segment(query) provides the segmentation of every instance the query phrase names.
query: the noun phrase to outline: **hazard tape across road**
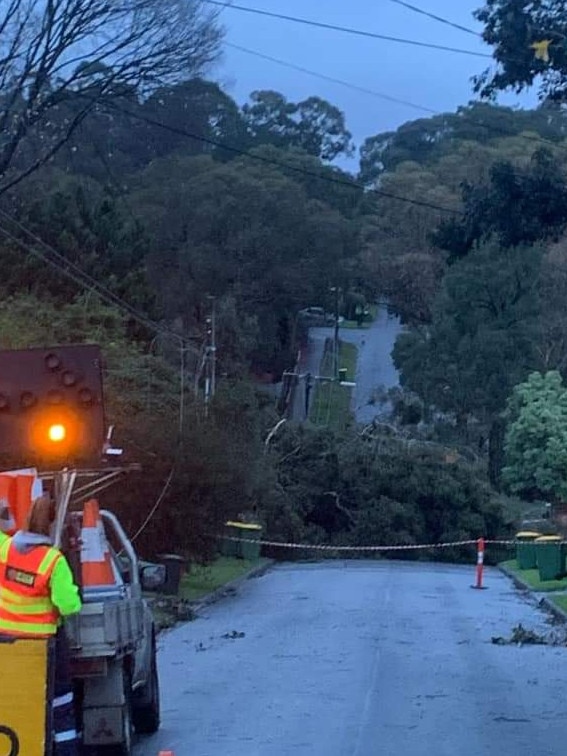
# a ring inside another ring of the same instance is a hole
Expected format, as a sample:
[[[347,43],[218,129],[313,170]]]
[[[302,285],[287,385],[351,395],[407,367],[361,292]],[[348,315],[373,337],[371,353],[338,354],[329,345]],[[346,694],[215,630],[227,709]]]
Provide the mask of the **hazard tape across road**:
[[[467,540],[451,542],[430,544],[394,545],[356,546],[344,546],[315,544],[306,544],[287,542],[271,541],[259,539],[240,538],[235,536],[217,536],[221,540],[287,549],[323,551],[330,552],[376,552],[399,551],[410,551],[452,548],[466,546],[474,546],[478,545],[478,540]],[[516,545],[517,541],[513,540],[486,540],[485,544],[490,545],[511,547]]]

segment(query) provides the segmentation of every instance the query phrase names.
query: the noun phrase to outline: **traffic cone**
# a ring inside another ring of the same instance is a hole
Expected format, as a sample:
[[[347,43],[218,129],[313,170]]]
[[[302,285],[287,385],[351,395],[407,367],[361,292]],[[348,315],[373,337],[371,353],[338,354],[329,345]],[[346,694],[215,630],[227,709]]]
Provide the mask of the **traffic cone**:
[[[8,535],[13,535],[17,528],[16,509],[17,494],[16,487],[16,483],[14,477],[9,475],[0,475],[0,499],[7,507],[10,520],[16,527],[10,527],[7,531]]]
[[[34,475],[22,474],[15,475],[16,491],[16,506],[15,517],[17,529],[23,529],[33,502],[32,489],[36,479]]]
[[[116,585],[108,544],[100,514],[98,503],[94,498],[86,502],[83,511],[83,519],[81,533],[81,572],[83,589],[106,588]]]

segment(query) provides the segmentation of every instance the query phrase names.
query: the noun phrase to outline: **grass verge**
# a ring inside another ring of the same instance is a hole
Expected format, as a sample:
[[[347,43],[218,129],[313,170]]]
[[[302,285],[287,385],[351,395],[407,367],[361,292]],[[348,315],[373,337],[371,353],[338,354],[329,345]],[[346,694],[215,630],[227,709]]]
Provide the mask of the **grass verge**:
[[[180,590],[180,597],[187,601],[194,601],[199,599],[244,575],[252,569],[266,562],[268,560],[248,560],[229,557],[219,557],[210,565],[206,566],[194,565],[186,575],[182,578]]]
[[[337,381],[318,382],[315,388],[309,415],[310,419],[315,425],[329,427],[336,430],[341,430],[347,427],[352,421],[351,405],[352,391],[351,387],[341,386]],[[355,345],[340,341],[339,367],[347,371],[346,380],[350,382],[355,379],[358,350]],[[321,362],[320,371],[321,376],[333,376],[334,362],[332,350],[326,349]]]
[[[559,608],[565,612],[567,612],[567,595],[562,595],[558,596],[553,596],[549,599]]]
[[[342,342],[340,344],[340,368],[347,369],[347,381],[355,381],[358,353],[357,347],[353,344]]]
[[[270,562],[266,559],[254,560],[247,560],[228,557],[219,557],[209,566],[194,565],[182,579],[178,596],[166,596],[152,593],[146,596],[150,604],[158,632],[173,627],[179,622],[186,622],[195,618],[195,612],[190,602],[198,601],[208,595],[243,576],[251,570]]]
[[[370,313],[365,319],[360,326],[356,320],[344,320],[340,325],[341,328],[345,328],[350,330],[359,329],[369,329],[375,320],[378,314],[378,305],[372,305],[368,308]]]
[[[567,577],[557,580],[541,581],[539,575],[538,569],[520,570],[515,559],[501,562],[501,566],[514,573],[534,590],[540,592],[550,592],[563,590],[567,590]]]

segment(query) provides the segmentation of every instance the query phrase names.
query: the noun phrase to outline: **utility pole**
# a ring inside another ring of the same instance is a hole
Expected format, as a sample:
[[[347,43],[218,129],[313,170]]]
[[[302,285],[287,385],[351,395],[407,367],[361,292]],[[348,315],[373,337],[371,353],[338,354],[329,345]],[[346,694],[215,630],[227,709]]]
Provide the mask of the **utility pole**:
[[[208,416],[208,411],[210,400],[214,397],[216,390],[216,301],[214,296],[207,297],[211,302],[211,315],[207,319],[207,329],[208,343],[205,349],[206,374],[205,383],[205,415]]]
[[[211,394],[214,398],[216,390],[216,301],[215,297],[209,297],[212,301],[211,322],[211,344],[210,348],[211,352]]]
[[[184,422],[185,396],[185,349],[182,342],[180,349],[180,388],[179,411],[178,431],[181,444],[183,438]]]
[[[334,375],[335,379],[339,379],[339,317],[340,295],[341,289],[337,286],[331,288],[331,291],[335,291],[335,314],[334,337]]]

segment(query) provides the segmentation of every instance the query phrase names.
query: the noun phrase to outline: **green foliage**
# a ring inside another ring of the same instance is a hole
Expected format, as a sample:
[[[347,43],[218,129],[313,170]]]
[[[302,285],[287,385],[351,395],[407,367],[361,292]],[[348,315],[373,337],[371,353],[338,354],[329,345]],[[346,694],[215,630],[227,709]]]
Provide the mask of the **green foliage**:
[[[182,599],[190,601],[195,601],[221,588],[230,582],[242,577],[251,570],[259,566],[257,561],[227,557],[220,557],[209,565],[190,565],[189,572],[182,578],[180,594]]]
[[[388,132],[367,138],[361,147],[360,178],[365,184],[371,184],[385,173],[390,173],[406,162],[414,162],[420,165],[429,165],[448,159],[466,146],[470,149],[475,145],[500,147],[499,143],[504,138],[511,138],[527,132],[539,134],[544,138],[557,141],[565,138],[567,123],[565,115],[559,107],[546,106],[533,110],[519,110],[487,103],[475,102],[458,108],[456,113],[445,113],[405,123],[394,132]]]
[[[200,73],[219,56],[222,33],[216,15],[200,0],[187,4],[150,2],[141,7],[120,0],[110,3],[76,0],[71,5],[65,0],[53,0],[30,11],[22,0],[0,5],[0,26],[2,30],[0,64],[0,194],[46,164],[59,152],[82,121],[94,112],[99,113],[103,105],[130,95],[137,89],[146,95],[164,84],[173,84]],[[101,36],[102,29],[113,31]]]
[[[456,415],[458,421],[464,421],[473,413],[478,416],[491,415],[504,409],[506,400],[514,385],[523,379],[537,363],[534,347],[534,336],[539,310],[537,283],[541,264],[541,250],[527,247],[505,250],[492,243],[475,251],[451,268],[444,278],[443,285],[435,304],[432,325],[426,329],[415,329],[398,337],[393,353],[395,364],[401,372],[401,384],[420,396],[425,403]]]
[[[378,433],[367,438],[334,436],[330,433],[305,428],[294,431],[289,429],[279,437],[273,451],[283,497],[272,501],[266,512],[268,530],[284,539],[312,539],[316,542],[385,545],[427,543],[474,539],[483,534],[490,538],[507,532],[507,524],[500,501],[494,496],[478,468],[463,462],[447,463],[441,454],[426,447],[410,449],[403,442]]]
[[[483,40],[494,48],[493,55],[498,65],[491,68],[477,78],[475,88],[483,97],[492,97],[501,91],[510,89],[519,92],[539,81],[541,98],[548,97],[554,100],[561,100],[565,95],[567,80],[567,24],[564,0],[548,0],[544,2],[519,2],[515,0],[485,0],[485,6],[476,12],[476,18],[484,24]],[[532,45],[547,39],[551,43],[548,49],[548,61],[543,57],[537,57]]]
[[[256,91],[251,94],[251,104],[245,104],[242,110],[245,122],[254,142],[268,144],[284,149],[299,148],[309,154],[326,161],[332,161],[341,154],[352,155],[353,149],[351,133],[346,128],[344,114],[337,108],[321,98],[312,96],[298,103],[288,102],[284,96],[275,91]]]
[[[15,198],[18,209],[18,220],[43,241],[88,275],[100,282],[115,295],[124,298],[133,306],[152,311],[155,296],[151,289],[146,273],[145,258],[148,253],[148,237],[142,227],[113,195],[97,182],[80,176],[67,176],[56,170],[37,175],[29,181],[25,192],[19,192]],[[65,303],[81,292],[83,288],[49,267],[39,277],[36,273],[39,261],[33,256],[23,256],[20,248],[4,241],[0,245],[0,261],[5,272],[2,278],[2,286],[5,293],[16,294],[26,291]]]
[[[409,122],[395,132],[368,138],[361,149],[360,179],[371,186],[378,180],[380,190],[454,210],[455,214],[368,195],[360,210],[362,254],[371,278],[406,324],[423,325],[431,323],[433,304],[446,269],[447,255],[439,253],[434,244],[449,252],[451,262],[467,254],[476,245],[495,235],[502,245],[555,239],[561,235],[565,219],[565,139],[567,123],[564,111],[559,107],[546,106],[533,110],[516,110],[483,103],[474,103],[457,111]],[[541,139],[549,140],[544,153],[536,154],[541,147]]]
[[[567,497],[567,393],[560,374],[556,371],[550,371],[544,374],[534,373],[529,376],[528,380],[515,388],[509,402],[508,413],[510,421],[505,443],[506,465],[503,470],[503,479],[513,492],[533,497],[562,500]]]
[[[464,217],[443,222],[432,238],[439,248],[449,251],[449,260],[453,261],[469,253],[473,246],[495,236],[503,247],[511,247],[521,244],[529,244],[548,239],[557,239],[567,224],[567,182],[564,172],[548,149],[539,149],[533,156],[528,169],[516,168],[509,162],[498,162],[490,169],[490,185],[464,184],[463,195],[465,210]]]
[[[316,382],[310,404],[309,418],[311,422],[320,427],[326,427],[336,431],[343,431],[353,425],[352,402],[352,387],[344,386],[334,381]],[[355,381],[357,356],[358,351],[355,345],[340,341],[339,347],[339,369],[347,370],[346,381]],[[335,368],[334,343],[333,339],[327,339],[324,352],[319,371],[321,376],[333,377]]]
[[[513,385],[525,379],[531,369],[566,366],[567,278],[560,274],[566,254],[560,239],[567,202],[562,171],[565,117],[558,108],[519,112],[478,103],[445,115],[409,123],[394,133],[369,138],[362,151],[361,179],[390,193],[460,211],[464,181],[465,219],[442,229],[455,262],[447,272],[446,257],[432,246],[431,235],[447,213],[363,191],[353,176],[328,163],[352,148],[342,112],[317,96],[292,104],[276,91],[258,92],[242,110],[217,84],[194,78],[147,92],[123,86],[91,113],[52,163],[9,197],[9,208],[25,225],[117,295],[199,343],[205,339],[211,295],[215,296],[219,390],[206,415],[193,397],[194,363],[188,359],[183,414],[180,419],[179,355],[175,347],[138,328],[112,308],[105,306],[6,242],[0,245],[4,273],[0,324],[5,346],[93,341],[100,343],[106,356],[108,419],[117,426],[116,442],[127,450],[127,461],[140,461],[145,471],[104,496],[131,534],[145,526],[136,543],[145,554],[177,548],[204,562],[213,558],[221,523],[246,511],[261,517],[271,538],[322,543],[419,543],[503,534],[508,525],[499,500],[489,491],[483,469],[432,449],[374,432],[362,438],[351,430],[350,390],[343,387],[328,400],[316,396],[328,428],[283,426],[266,450],[264,438],[277,421],[272,399],[255,392],[247,380],[250,372],[279,374],[294,363],[300,333],[296,313],[310,304],[330,308],[329,286],[342,287],[346,316],[381,295],[413,327],[395,348],[404,383],[419,396],[395,407],[408,434],[434,407],[466,423],[467,418],[490,419],[500,412]],[[533,155],[538,144],[524,134],[542,134],[557,143],[549,155]],[[70,99],[54,117],[63,121],[77,114],[80,101]],[[550,251],[537,248],[532,240],[560,240]],[[94,88],[105,71],[86,69]],[[348,356],[349,379],[353,378],[355,355]],[[157,499],[161,502],[147,524],[146,519]],[[499,460],[490,467],[496,481]]]
[[[151,122],[139,124],[146,136],[143,140],[143,133],[139,134],[138,150],[145,147],[146,153],[144,163],[177,152],[182,152],[186,155],[208,153],[222,159],[232,158],[232,155],[215,146],[212,142],[226,143],[230,146],[246,150],[250,143],[245,122],[235,101],[215,83],[198,78],[194,78],[171,87],[158,89],[140,105],[140,115],[151,120],[168,125],[172,130],[156,128]],[[189,139],[181,132],[187,132],[192,135],[194,139]],[[134,145],[125,145],[127,151],[131,151]]]
[[[171,426],[154,429],[152,436],[165,435],[163,443],[172,450],[167,466],[161,468],[167,474],[173,465],[175,473],[163,505],[152,519],[140,540],[147,553],[155,553],[156,545],[167,543],[169,548],[179,549],[198,559],[207,561],[213,558],[218,547],[216,536],[222,532],[224,521],[237,518],[243,512],[261,512],[273,495],[270,466],[263,452],[265,428],[275,421],[273,410],[265,404],[249,383],[242,381],[223,381],[207,416],[190,402],[186,414],[186,420],[181,444],[173,450]],[[147,503],[142,511],[130,509],[131,529],[139,527],[150,507]]]
[[[251,363],[256,370],[283,370],[293,360],[292,321],[300,307],[325,299],[330,284],[343,279],[346,263],[355,252],[355,230],[341,214],[317,199],[311,199],[303,187],[274,167],[239,158],[227,164],[215,163],[211,157],[171,158],[155,161],[139,179],[134,201],[141,220],[156,241],[156,252],[149,256],[149,268],[158,288],[166,315],[170,318],[181,318],[186,331],[201,324],[208,293],[221,299],[226,317],[232,312],[229,331],[240,331],[238,342],[232,344],[232,365],[239,361]],[[228,353],[219,349],[220,360],[224,360]],[[226,346],[229,339],[220,331]],[[240,354],[233,353],[240,345]]]

